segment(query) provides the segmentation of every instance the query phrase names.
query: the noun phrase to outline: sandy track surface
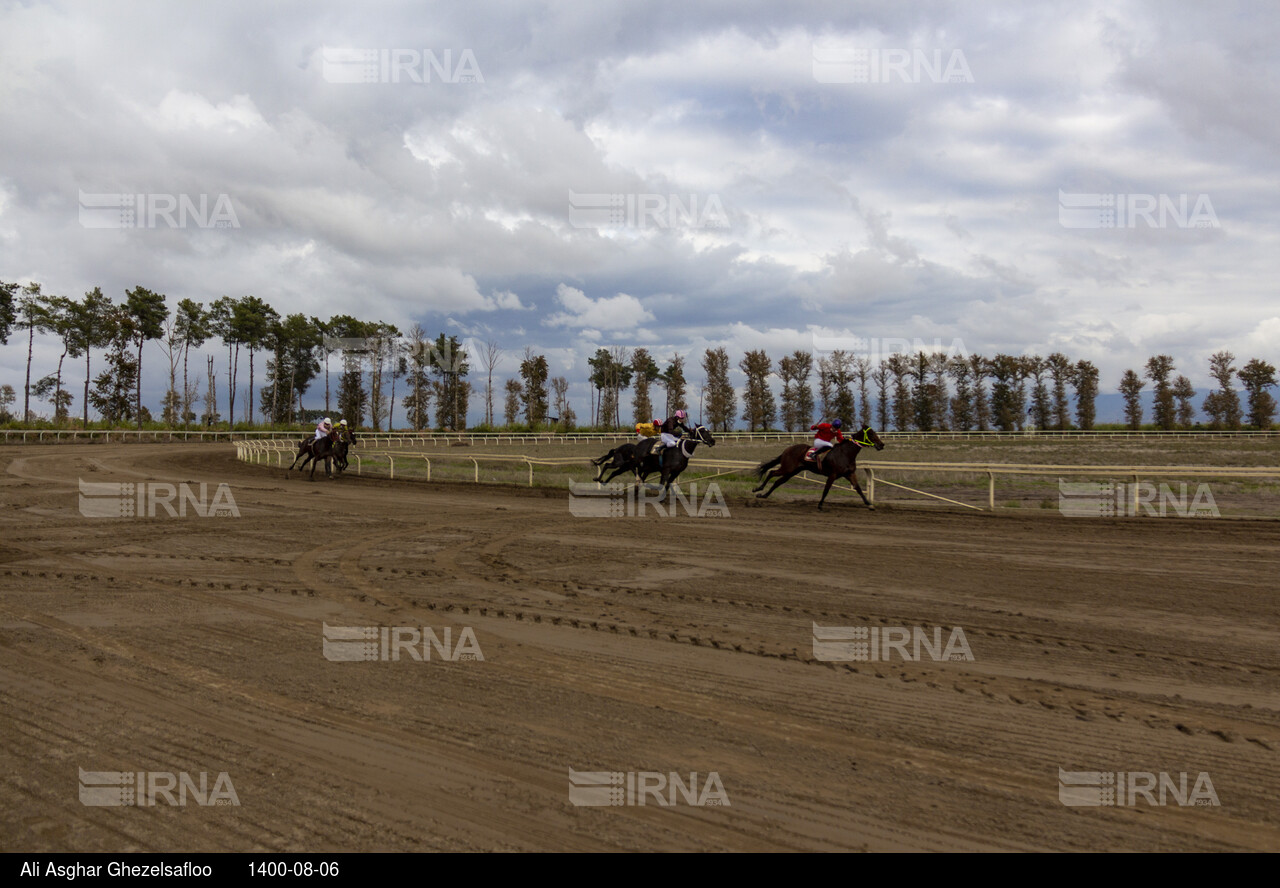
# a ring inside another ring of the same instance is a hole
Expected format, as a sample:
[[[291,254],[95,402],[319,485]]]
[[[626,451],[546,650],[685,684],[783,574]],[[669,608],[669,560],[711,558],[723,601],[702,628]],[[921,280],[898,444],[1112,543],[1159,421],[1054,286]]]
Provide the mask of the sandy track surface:
[[[863,509],[844,499],[821,518],[810,503],[728,501],[729,518],[573,518],[565,491],[387,482],[349,477],[315,483],[235,461],[233,449],[210,445],[0,447],[0,768],[0,843],[5,851],[575,849],[1167,850],[1280,849],[1280,523],[1246,521],[1065,519],[1053,514],[988,515]],[[77,480],[228,484],[241,518],[85,519],[78,509]],[[229,774],[239,806],[88,807],[78,801],[79,769]],[[472,629],[484,659],[337,663],[322,654],[322,625]],[[826,663],[813,657],[813,626],[961,628],[974,659]],[[1059,770],[1208,774],[1220,806],[1065,806],[1059,799]],[[576,807],[570,803],[569,771],[717,773],[729,803]]]

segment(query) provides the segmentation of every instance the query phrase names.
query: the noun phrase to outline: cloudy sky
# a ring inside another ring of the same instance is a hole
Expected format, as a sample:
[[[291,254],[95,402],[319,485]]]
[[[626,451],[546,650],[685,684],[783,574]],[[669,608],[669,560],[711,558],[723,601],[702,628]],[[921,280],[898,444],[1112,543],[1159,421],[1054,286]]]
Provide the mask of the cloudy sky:
[[[587,413],[586,360],[599,346],[647,347],[662,360],[724,344],[736,361],[751,347],[778,357],[797,348],[905,340],[987,354],[1063,352],[1101,367],[1103,391],[1114,391],[1123,370],[1165,352],[1204,394],[1208,355],[1219,349],[1279,362],[1280,158],[1280,8],[1271,3],[1021,3],[677,2],[231,3],[0,3],[0,280],[43,283],[44,291],[78,297],[95,285],[118,301],[134,285],[202,302],[253,293],[283,313],[347,314],[502,343],[511,359],[528,345],[548,355],[553,375],[567,375],[580,418]],[[27,348],[20,334],[0,349],[0,379],[21,388]],[[121,227],[102,196],[144,194],[134,227]],[[143,399],[160,401],[162,354],[151,345]],[[185,196],[196,209],[204,194],[207,212],[147,214]],[[39,345],[33,376],[54,370],[59,348]]]

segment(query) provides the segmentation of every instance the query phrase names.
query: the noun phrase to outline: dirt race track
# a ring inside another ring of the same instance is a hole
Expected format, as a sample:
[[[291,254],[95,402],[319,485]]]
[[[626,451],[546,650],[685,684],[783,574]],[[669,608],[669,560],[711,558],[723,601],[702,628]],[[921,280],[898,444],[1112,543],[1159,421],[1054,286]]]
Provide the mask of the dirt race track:
[[[1052,513],[1001,515],[863,508],[843,497],[821,518],[808,502],[728,500],[729,517],[574,518],[564,490],[402,483],[348,477],[315,483],[237,461],[229,445],[68,445],[0,448],[0,768],[0,851],[325,851],[470,849],[1159,850],[1280,849],[1280,522],[1176,519],[1067,519]],[[77,480],[228,484],[241,517],[84,518],[78,507]],[[813,625],[961,629],[973,660],[934,659],[826,662],[814,658]],[[239,805],[84,806],[79,770],[227,774]],[[483,658],[342,662],[323,655],[323,625],[472,630]],[[569,771],[696,773],[695,789],[717,774],[727,804],[698,806],[681,794],[605,807],[571,805]],[[1219,804],[1155,804],[1126,792],[1130,774],[1207,775]],[[1060,771],[1121,772],[1120,805],[1067,806],[1060,800]]]

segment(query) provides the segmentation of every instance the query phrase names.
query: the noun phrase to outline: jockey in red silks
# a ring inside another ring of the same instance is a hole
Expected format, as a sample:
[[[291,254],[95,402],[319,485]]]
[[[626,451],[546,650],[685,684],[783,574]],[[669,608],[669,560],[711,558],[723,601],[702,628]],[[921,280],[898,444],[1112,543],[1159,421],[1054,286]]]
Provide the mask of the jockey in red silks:
[[[842,421],[838,418],[829,423],[824,422],[811,426],[811,430],[817,433],[811,450],[807,457],[812,458],[815,464],[819,465],[818,459],[822,451],[833,447],[835,443],[839,443],[845,440],[841,431]]]

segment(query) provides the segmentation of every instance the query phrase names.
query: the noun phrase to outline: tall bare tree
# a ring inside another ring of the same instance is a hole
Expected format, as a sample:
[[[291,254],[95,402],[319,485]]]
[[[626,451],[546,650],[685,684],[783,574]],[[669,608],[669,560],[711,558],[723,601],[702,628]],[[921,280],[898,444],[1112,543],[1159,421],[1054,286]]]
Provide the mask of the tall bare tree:
[[[480,361],[486,372],[485,419],[486,426],[494,427],[494,400],[493,377],[494,373],[501,361],[504,351],[495,340],[485,341],[480,348]]]

